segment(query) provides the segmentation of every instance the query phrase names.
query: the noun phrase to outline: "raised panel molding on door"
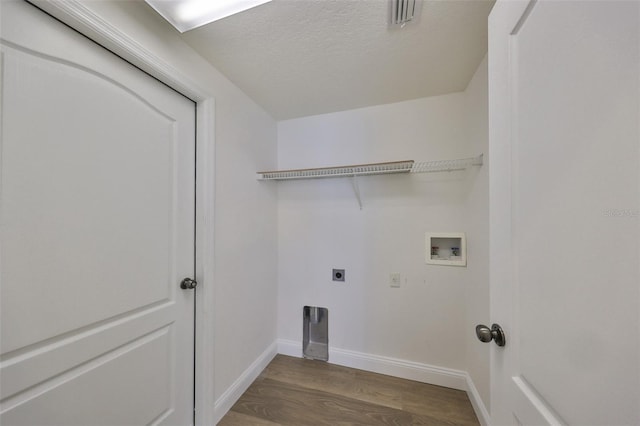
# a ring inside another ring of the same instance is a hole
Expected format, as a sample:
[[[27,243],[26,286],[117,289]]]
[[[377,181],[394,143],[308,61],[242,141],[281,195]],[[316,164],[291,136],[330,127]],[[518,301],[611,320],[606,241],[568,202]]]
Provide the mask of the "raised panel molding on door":
[[[2,202],[1,257],[0,424],[122,425],[127,424],[191,424],[193,420],[194,293],[179,289],[182,278],[194,275],[195,141],[195,112],[194,103],[25,2],[8,2],[2,4]]]

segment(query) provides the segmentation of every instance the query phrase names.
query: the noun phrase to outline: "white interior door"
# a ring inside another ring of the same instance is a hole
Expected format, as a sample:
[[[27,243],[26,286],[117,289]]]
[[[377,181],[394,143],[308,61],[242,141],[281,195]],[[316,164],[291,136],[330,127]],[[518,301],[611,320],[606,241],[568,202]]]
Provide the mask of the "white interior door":
[[[540,1],[534,2],[510,1],[497,3],[490,18],[489,70],[490,74],[491,226],[491,319],[505,329],[507,342],[503,349],[492,345],[492,419],[498,424],[640,425],[639,236],[639,197],[640,3],[633,1]]]
[[[194,291],[179,289],[182,278],[194,276],[194,214],[195,104],[25,2],[2,2],[1,36],[2,139],[1,144],[1,253],[0,423],[4,425],[94,425],[191,424],[193,420],[194,318]]]

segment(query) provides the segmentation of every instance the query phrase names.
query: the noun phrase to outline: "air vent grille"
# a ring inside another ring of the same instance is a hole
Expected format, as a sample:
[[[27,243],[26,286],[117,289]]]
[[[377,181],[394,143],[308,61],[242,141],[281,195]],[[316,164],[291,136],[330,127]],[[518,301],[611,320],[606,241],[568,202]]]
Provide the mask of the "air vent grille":
[[[390,0],[390,20],[389,18],[390,27],[403,27],[408,23],[417,20],[420,15],[422,0]]]

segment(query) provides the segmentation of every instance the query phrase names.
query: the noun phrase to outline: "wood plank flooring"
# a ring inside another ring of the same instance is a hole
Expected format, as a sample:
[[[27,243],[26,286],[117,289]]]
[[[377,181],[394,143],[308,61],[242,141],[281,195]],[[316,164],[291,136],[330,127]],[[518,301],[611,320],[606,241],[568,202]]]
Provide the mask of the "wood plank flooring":
[[[297,426],[336,425],[479,425],[466,393],[461,391],[329,364],[324,362],[277,355],[219,423],[220,426],[256,426],[293,425]]]

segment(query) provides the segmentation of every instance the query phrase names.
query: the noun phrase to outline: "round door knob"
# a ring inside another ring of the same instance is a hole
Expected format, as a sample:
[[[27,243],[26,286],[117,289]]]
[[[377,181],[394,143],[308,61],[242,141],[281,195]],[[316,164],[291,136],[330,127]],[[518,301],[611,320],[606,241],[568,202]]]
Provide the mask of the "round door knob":
[[[492,325],[491,329],[484,325],[481,324],[476,326],[476,335],[478,339],[482,342],[490,342],[492,339],[499,346],[505,346],[506,342],[506,338],[503,329],[497,324]]]
[[[189,278],[185,278],[181,281],[180,286],[180,288],[183,289],[195,289],[198,283],[193,279]]]

